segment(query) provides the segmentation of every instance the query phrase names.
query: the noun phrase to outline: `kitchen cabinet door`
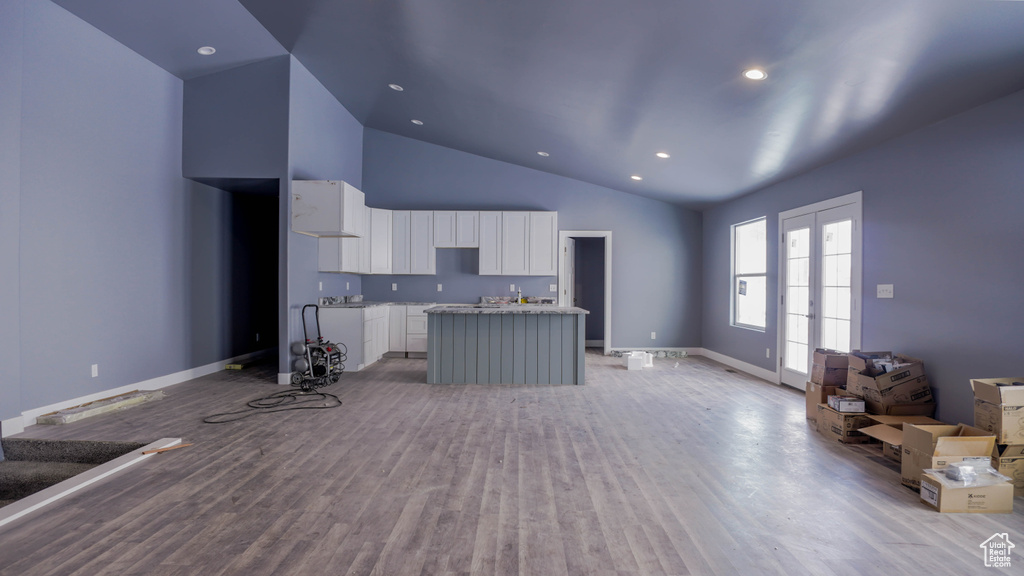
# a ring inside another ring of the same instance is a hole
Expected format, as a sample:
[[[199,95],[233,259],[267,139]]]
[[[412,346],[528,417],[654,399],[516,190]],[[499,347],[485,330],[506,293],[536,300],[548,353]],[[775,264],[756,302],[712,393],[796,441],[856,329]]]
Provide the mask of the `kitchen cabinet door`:
[[[479,212],[475,211],[459,211],[456,213],[455,234],[455,243],[456,247],[465,248],[474,248],[479,247]]]
[[[502,212],[488,211],[481,211],[479,215],[479,275],[502,275],[502,270]]]
[[[372,208],[364,208],[364,236],[359,239],[360,249],[358,269],[358,273],[363,274],[369,274],[371,271],[371,228]]]
[[[362,246],[362,238],[339,238],[340,248],[340,272],[359,274],[360,272],[360,265]]]
[[[371,257],[370,274],[391,274],[393,253],[392,240],[393,236],[392,225],[392,212],[388,210],[371,208],[371,222],[370,235]]]
[[[406,317],[407,311],[405,305],[391,305],[389,312],[389,343],[388,350],[392,352],[406,352]]]
[[[449,248],[457,246],[456,239],[456,226],[457,212],[453,211],[434,211],[433,234],[433,238],[434,246],[438,248]]]
[[[410,235],[411,215],[411,211],[392,211],[392,274],[410,274],[410,252],[411,242]]]
[[[323,272],[341,272],[341,247],[340,238],[318,238],[318,271]]]
[[[410,219],[410,274],[432,275],[436,273],[435,249],[433,242],[433,211],[412,211]]]
[[[524,276],[530,274],[530,265],[529,261],[530,253],[530,212],[502,212],[502,275],[511,275]]]
[[[529,240],[529,274],[536,276],[557,276],[558,239],[557,220],[557,212],[530,212]]]

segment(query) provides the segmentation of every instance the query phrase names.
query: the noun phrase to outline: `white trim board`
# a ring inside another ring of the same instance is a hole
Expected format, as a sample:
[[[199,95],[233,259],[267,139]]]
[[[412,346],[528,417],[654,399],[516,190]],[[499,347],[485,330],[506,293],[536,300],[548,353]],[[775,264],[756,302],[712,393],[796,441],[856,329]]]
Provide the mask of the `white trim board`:
[[[700,355],[731,367],[745,373],[767,381],[774,384],[779,384],[778,375],[776,372],[759,367],[708,349],[701,349]]]
[[[164,438],[95,467],[73,477],[14,502],[0,509],[0,528],[45,506],[144,460],[156,454],[143,454],[143,452],[171,447],[181,443],[181,438]]]
[[[218,372],[224,369],[225,364],[240,363],[269,353],[276,352],[277,348],[271,348],[250,353],[205,365],[115,388],[106,390],[44,406],[23,411],[21,415],[1,422],[0,426],[4,437],[22,433],[27,425],[33,425],[38,416],[70,408],[91,402],[124,394],[137,390],[156,390]]]

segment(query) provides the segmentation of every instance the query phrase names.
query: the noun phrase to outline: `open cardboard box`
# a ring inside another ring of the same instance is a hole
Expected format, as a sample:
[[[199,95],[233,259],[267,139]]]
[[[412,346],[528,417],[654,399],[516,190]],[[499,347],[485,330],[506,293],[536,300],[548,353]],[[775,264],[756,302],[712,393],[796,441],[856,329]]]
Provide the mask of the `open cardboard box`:
[[[904,424],[902,439],[903,443],[901,471],[901,484],[916,490],[920,489],[922,470],[927,469],[943,469],[951,463],[969,460],[975,460],[990,463],[995,450],[995,436],[986,431],[963,424],[953,425],[926,425]]]
[[[1011,478],[1014,488],[1014,496],[1024,496],[1024,445],[1017,445],[997,445],[996,449],[997,453],[992,459],[992,465],[998,472]]]
[[[997,435],[997,442],[1001,444],[1024,444],[1024,377],[1010,378],[972,379],[971,383],[975,399],[974,421],[976,427],[992,432]]]
[[[882,442],[882,452],[885,457],[896,462],[902,462],[903,429],[904,424],[942,424],[942,422],[926,416],[912,415],[897,416],[889,415],[869,415],[870,419],[878,423],[859,430],[864,434],[872,437]]]
[[[847,377],[847,391],[856,396],[864,398],[869,412],[878,414],[901,415],[924,415],[931,416],[934,412],[933,396],[925,372],[923,361],[912,357],[884,352],[866,352],[854,351],[849,356],[850,368]],[[890,371],[883,373],[876,369],[872,362],[873,358],[891,358],[896,367]],[[909,408],[905,407],[923,405],[925,407]]]

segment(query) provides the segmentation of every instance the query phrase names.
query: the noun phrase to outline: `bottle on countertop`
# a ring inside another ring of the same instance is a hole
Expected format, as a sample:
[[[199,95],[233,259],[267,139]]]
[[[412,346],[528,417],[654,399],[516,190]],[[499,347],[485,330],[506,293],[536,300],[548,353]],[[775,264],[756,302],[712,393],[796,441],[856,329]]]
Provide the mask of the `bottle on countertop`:
[[[520,288],[518,289],[517,290],[517,296],[516,303],[521,305],[522,301],[522,297],[521,288]]]

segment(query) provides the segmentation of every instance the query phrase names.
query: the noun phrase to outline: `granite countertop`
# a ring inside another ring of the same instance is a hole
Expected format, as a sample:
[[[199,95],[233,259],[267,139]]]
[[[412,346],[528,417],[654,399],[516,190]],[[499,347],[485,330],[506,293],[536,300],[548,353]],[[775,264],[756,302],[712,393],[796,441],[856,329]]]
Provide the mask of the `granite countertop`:
[[[561,307],[553,305],[529,304],[485,304],[483,305],[457,306],[439,306],[427,309],[425,313],[432,314],[531,314],[535,315],[546,314],[590,314],[587,310],[576,307]]]
[[[339,308],[364,308],[382,306],[400,305],[415,306],[437,306],[437,303],[433,302],[389,302],[367,301],[360,302],[329,304],[318,306],[322,309]]]

